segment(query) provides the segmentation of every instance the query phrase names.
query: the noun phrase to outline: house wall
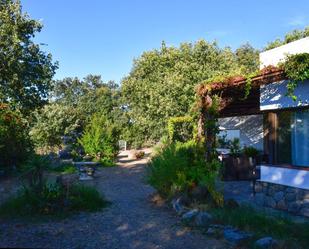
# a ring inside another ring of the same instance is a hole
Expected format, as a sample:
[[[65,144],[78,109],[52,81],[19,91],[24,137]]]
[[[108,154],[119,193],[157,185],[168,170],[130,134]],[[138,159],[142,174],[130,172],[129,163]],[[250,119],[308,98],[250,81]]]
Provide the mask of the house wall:
[[[263,150],[263,115],[250,115],[246,116],[241,116],[233,117],[219,118],[219,125],[221,129],[227,130],[228,136],[235,137],[239,134],[240,142],[242,146],[252,146],[259,150]]]
[[[291,97],[286,96],[287,90],[287,86],[288,80],[284,80],[282,81],[273,83],[261,86],[260,91],[260,110],[264,111],[265,110],[272,110],[288,108],[294,107],[309,106],[309,80],[299,83],[298,87],[296,88],[294,93],[297,97],[297,101],[293,101]]]
[[[254,198],[255,203],[259,205],[281,210],[287,211],[296,215],[301,215],[309,218],[309,190],[300,188],[292,187],[282,184],[278,184],[270,182],[257,181],[255,185],[255,190],[256,194]]]
[[[276,66],[279,62],[283,61],[286,56],[286,54],[292,54],[305,53],[305,52],[309,53],[309,37],[307,37],[287,44],[264,52],[260,53],[260,69],[264,68],[265,66],[272,65]]]

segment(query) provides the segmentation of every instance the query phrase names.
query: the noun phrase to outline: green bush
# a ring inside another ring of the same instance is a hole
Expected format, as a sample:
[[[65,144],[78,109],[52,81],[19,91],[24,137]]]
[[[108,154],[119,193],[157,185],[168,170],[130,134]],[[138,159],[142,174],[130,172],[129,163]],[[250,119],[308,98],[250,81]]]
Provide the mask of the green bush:
[[[80,211],[96,211],[106,206],[108,202],[100,195],[98,191],[91,187],[79,185],[73,185],[68,188],[63,187],[59,184],[50,184],[44,183],[40,192],[35,191],[30,188],[25,188],[19,192],[17,196],[10,199],[0,206],[0,215],[4,217],[19,217],[23,216],[28,217],[46,215],[62,215]]]
[[[90,123],[86,127],[85,132],[84,130],[82,137],[78,141],[82,146],[87,154],[88,154],[104,165],[109,166],[113,165],[116,156],[118,152],[118,142],[119,134],[118,130],[115,125],[108,121],[106,117],[102,115],[97,114],[92,117]]]
[[[60,165],[56,167],[49,167],[49,171],[54,172],[65,174],[70,174],[75,173],[77,172],[77,168],[72,164],[64,164]]]
[[[168,131],[169,139],[172,141],[176,141],[185,142],[189,140],[193,139],[193,134],[194,128],[193,121],[192,117],[186,116],[182,117],[173,117],[169,119],[168,124]]]
[[[61,215],[77,211],[95,211],[105,206],[107,203],[94,188],[75,184],[65,185],[57,181],[56,183],[48,183],[44,175],[44,171],[50,168],[48,158],[38,155],[34,155],[23,165],[21,178],[23,187],[18,194],[10,199],[0,206],[0,215],[9,217],[20,216],[54,215]]]
[[[244,147],[243,151],[244,155],[247,155],[245,156],[255,158],[259,155],[259,151],[255,148],[251,146],[247,146],[249,147]]]
[[[190,141],[185,143],[178,142],[170,144],[160,150],[152,159],[149,165],[148,180],[151,185],[157,189],[160,194],[166,197],[170,197],[180,192],[188,192],[198,185],[207,187],[208,190],[217,204],[221,204],[223,200],[222,196],[216,191],[215,184],[219,171],[220,165],[218,161],[214,161],[210,163],[206,163],[204,159],[204,150],[202,146],[193,141]]]
[[[8,105],[0,103],[0,164],[0,168],[12,169],[11,167],[20,165],[25,161],[32,150],[31,143],[27,132],[28,128],[26,121],[24,120],[19,112],[11,110]]]
[[[60,147],[62,143],[61,137],[72,133],[76,131],[80,128],[80,122],[77,111],[71,107],[55,103],[44,106],[41,110],[34,112],[35,122],[30,132],[31,137],[34,142],[36,147],[44,151],[48,151],[56,147]]]

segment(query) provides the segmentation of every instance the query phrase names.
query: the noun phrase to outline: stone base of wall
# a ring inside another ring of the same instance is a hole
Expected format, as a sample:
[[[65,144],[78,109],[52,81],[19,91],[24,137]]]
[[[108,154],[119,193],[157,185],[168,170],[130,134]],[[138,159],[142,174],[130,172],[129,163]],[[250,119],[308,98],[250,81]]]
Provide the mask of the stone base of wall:
[[[304,216],[309,217],[309,190],[302,189],[271,183],[267,182],[257,181],[255,187],[256,194],[255,197],[255,201],[257,205],[268,207],[272,208],[286,211],[296,215],[300,215]]]

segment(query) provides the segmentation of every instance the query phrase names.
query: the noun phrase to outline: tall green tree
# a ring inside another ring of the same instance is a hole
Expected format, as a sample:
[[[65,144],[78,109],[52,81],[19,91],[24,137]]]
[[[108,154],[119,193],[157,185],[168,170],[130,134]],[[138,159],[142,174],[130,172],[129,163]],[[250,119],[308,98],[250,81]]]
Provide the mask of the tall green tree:
[[[140,141],[155,140],[166,134],[166,126],[168,118],[175,116],[182,116],[188,113],[195,99],[195,86],[202,81],[210,79],[216,76],[225,75],[232,73],[240,73],[240,64],[245,67],[255,68],[255,64],[251,66],[250,56],[254,56],[255,61],[256,57],[255,51],[248,46],[243,49],[241,49],[237,57],[230,48],[221,48],[215,43],[211,43],[201,40],[193,44],[191,43],[182,43],[179,48],[173,47],[167,47],[164,42],[160,49],[144,52],[141,57],[135,60],[132,70],[129,74],[122,82],[122,88],[123,101],[127,105],[131,123],[131,136]]]
[[[125,118],[123,110],[120,105],[120,93],[117,84],[111,81],[104,83],[100,75],[89,75],[83,79],[73,78],[66,78],[62,80],[55,81],[51,98],[50,103],[40,110],[35,112],[35,121],[31,131],[32,137],[36,145],[40,148],[52,148],[61,146],[61,137],[64,135],[81,134],[86,126],[91,121],[91,117],[95,114],[103,116],[116,126],[125,127],[128,122],[128,118]]]
[[[283,39],[277,38],[277,39],[273,41],[268,43],[264,50],[269,50],[286,44],[306,37],[309,37],[309,25],[302,30],[293,30],[285,35]]]
[[[43,52],[39,44],[34,43],[33,39],[36,33],[40,32],[42,28],[42,24],[37,21],[30,18],[27,13],[23,13],[20,1],[8,0],[0,0],[0,102],[9,103],[17,108],[27,112],[45,104],[47,101],[48,94],[51,89],[51,82],[57,68],[57,63],[53,63],[51,54],[47,54]]]
[[[248,43],[247,43],[235,50],[236,60],[241,69],[240,69],[242,74],[246,75],[256,72],[259,68],[259,50],[258,50],[253,47]]]

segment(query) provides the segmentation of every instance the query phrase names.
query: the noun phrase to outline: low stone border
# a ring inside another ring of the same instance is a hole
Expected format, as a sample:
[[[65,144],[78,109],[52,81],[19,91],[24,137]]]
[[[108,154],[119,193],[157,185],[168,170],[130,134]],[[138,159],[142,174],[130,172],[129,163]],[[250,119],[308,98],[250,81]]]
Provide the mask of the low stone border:
[[[267,182],[257,181],[255,187],[255,193],[256,191],[255,199],[256,205],[263,206],[285,211],[289,212],[295,215],[299,215],[309,217],[309,190],[286,186]]]

